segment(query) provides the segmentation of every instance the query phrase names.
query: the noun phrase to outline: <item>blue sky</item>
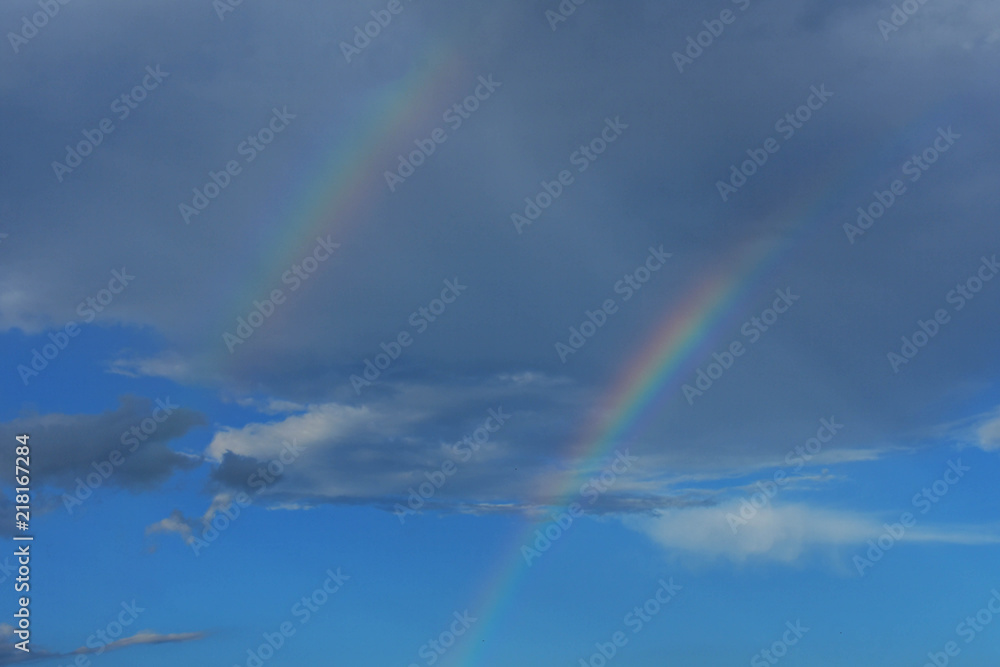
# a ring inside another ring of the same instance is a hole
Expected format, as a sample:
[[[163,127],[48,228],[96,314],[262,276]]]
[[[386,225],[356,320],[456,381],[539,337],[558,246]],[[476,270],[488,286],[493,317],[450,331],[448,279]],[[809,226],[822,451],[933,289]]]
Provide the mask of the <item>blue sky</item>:
[[[16,649],[13,556],[1,556],[0,664],[85,665],[563,665],[854,665],[995,664],[1000,656],[1000,522],[1000,398],[996,341],[1000,251],[995,78],[1000,10],[990,2],[696,3],[451,2],[145,2],[17,0],[0,10],[4,145],[0,194],[0,460],[13,469],[16,434],[32,436],[31,654]],[[4,534],[14,535],[14,487],[4,478]]]

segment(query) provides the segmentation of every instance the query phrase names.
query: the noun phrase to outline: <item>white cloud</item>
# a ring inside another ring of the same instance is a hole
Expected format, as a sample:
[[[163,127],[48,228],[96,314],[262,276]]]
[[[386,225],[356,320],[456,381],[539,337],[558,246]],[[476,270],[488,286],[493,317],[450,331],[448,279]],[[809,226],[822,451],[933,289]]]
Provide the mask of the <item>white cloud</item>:
[[[51,322],[39,315],[34,305],[33,295],[12,282],[0,283],[0,331],[6,331],[12,329],[19,329],[24,332],[31,334],[37,333],[44,330]]]
[[[147,535],[159,533],[177,533],[185,543],[191,543],[193,539],[192,521],[185,518],[179,510],[174,510],[169,517],[163,519],[148,526],[145,531]]]
[[[331,443],[361,431],[370,431],[379,427],[380,421],[369,406],[355,407],[331,403],[309,406],[304,414],[290,416],[281,421],[265,423],[252,423],[238,429],[228,428],[216,434],[209,445],[206,454],[211,458],[219,462],[227,451],[265,461],[277,457],[286,442],[294,442],[306,448],[317,445]]]
[[[977,447],[987,452],[1000,450],[1000,406],[990,411],[977,414],[952,422],[940,425],[931,431],[932,435],[957,441],[962,446],[968,446]]]
[[[125,358],[113,360],[110,366],[108,372],[132,378],[147,377],[159,377],[169,379],[182,384],[189,382],[199,377],[198,371],[191,361],[175,353],[164,353],[157,356],[145,358]]]
[[[1000,416],[995,416],[994,418],[980,425],[977,429],[976,433],[978,437],[978,446],[986,451],[994,451],[1000,449]]]
[[[735,562],[767,560],[792,564],[809,552],[817,550],[835,552],[841,548],[861,546],[884,531],[885,519],[869,514],[846,511],[821,509],[803,504],[771,505],[761,509],[744,524],[733,521],[731,517],[739,517],[739,504],[735,502],[724,505],[668,510],[655,517],[626,517],[623,521],[627,526],[645,533],[654,541],[670,551],[714,558],[723,557]],[[901,541],[949,543],[967,545],[999,543],[1000,539],[996,530],[977,527],[943,529],[923,528],[919,524],[908,529]],[[736,526],[735,532],[730,524],[731,520]]]

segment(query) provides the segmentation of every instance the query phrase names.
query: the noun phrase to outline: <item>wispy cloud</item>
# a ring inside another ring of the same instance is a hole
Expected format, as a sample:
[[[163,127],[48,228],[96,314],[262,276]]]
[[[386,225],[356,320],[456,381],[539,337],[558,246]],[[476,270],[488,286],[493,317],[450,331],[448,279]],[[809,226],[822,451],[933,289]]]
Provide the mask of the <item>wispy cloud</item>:
[[[25,652],[15,648],[13,640],[13,628],[6,624],[0,624],[0,665],[10,665],[78,655],[84,655],[104,653],[140,645],[146,645],[170,643],[180,643],[200,640],[208,635],[204,632],[196,632],[163,634],[148,630],[142,630],[131,636],[120,639],[97,648],[82,646],[72,651],[62,653],[49,651],[33,646],[31,652]]]

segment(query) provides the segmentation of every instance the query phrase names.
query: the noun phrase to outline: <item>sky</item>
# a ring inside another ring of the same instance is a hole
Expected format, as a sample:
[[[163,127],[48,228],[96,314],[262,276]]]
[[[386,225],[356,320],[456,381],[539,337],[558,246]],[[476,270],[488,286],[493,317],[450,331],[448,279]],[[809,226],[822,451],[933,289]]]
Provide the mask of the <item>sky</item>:
[[[984,0],[635,2],[358,0],[353,2],[12,0],[0,8],[0,114],[5,130],[0,158],[0,421],[4,536],[31,535],[29,591],[16,592],[19,540],[0,555],[0,664],[278,667],[317,664],[482,667],[721,665],[995,665],[1000,657],[999,495],[1000,451],[998,196],[1000,7]],[[15,526],[17,435],[30,441],[30,529]],[[30,651],[21,650],[17,612],[29,595]]]

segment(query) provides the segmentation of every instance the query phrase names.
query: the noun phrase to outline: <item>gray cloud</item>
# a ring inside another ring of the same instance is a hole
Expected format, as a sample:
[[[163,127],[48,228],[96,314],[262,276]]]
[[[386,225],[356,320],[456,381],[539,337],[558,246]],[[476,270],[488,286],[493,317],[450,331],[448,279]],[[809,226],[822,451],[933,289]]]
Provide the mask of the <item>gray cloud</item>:
[[[0,424],[0,437],[13,442],[16,435],[29,434],[32,447],[31,466],[34,485],[45,485],[71,491],[76,487],[78,480],[96,472],[104,478],[103,484],[139,491],[156,487],[176,471],[190,469],[200,464],[199,457],[173,450],[168,443],[185,435],[193,428],[208,423],[200,412],[182,407],[172,407],[169,397],[155,400],[125,395],[116,409],[97,414],[26,414],[14,420]],[[7,448],[0,455],[0,461],[12,468],[14,463],[14,448]],[[112,458],[114,451],[122,458]],[[153,415],[163,419],[159,423]],[[98,469],[111,473],[106,475]]]
[[[82,646],[72,651],[65,653],[51,652],[33,645],[31,652],[24,652],[16,648],[10,639],[12,628],[6,625],[0,625],[0,665],[17,664],[49,659],[70,657],[75,655],[103,653],[139,645],[188,642],[203,639],[208,634],[200,632],[162,634],[147,630],[141,631],[132,636],[123,638],[105,645],[98,649]]]

